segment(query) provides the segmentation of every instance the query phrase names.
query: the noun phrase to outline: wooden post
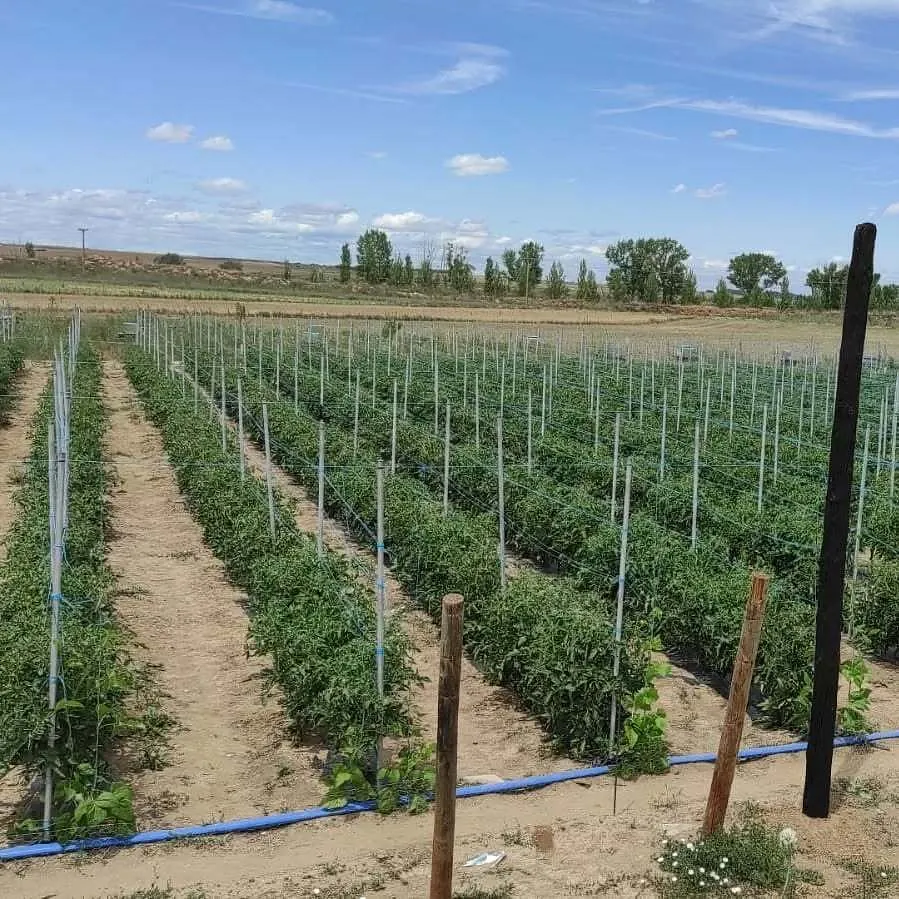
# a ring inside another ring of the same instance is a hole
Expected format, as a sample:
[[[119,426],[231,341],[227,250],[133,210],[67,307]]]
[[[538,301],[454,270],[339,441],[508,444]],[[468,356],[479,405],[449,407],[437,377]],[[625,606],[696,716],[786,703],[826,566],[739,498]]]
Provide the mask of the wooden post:
[[[429,899],[452,899],[457,769],[458,717],[460,690],[462,649],[463,597],[457,594],[444,596],[442,606],[441,650],[438,691],[437,760],[431,878]]]
[[[754,571],[745,612],[739,648],[734,666],[728,702],[703,824],[703,835],[708,836],[720,828],[724,822],[731,792],[747,706],[753,671],[763,623],[769,577],[764,574]]]
[[[863,223],[855,229],[852,258],[848,275],[834,410],[824,522],[818,574],[814,680],[802,811],[809,817],[820,818],[829,816],[842,624],[842,607],[850,514],[850,504],[861,376],[870,295],[873,278],[876,225]]]

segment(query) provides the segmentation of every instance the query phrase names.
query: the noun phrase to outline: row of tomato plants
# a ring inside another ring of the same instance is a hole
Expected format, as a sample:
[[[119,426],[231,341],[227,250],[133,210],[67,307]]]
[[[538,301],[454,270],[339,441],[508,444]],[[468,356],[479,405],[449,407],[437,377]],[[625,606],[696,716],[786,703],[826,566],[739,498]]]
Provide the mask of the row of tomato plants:
[[[53,410],[52,382],[48,383],[32,423],[33,445],[18,494],[19,513],[6,539],[7,556],[0,571],[0,770],[16,765],[32,775],[52,766],[55,781],[53,823],[55,834],[62,839],[95,825],[129,827],[133,822],[129,789],[117,781],[107,762],[107,753],[118,738],[132,730],[135,723],[125,704],[134,689],[136,674],[115,621],[111,600],[114,579],[105,561],[105,535],[108,522],[108,475],[103,462],[103,440],[107,419],[100,397],[101,364],[92,347],[82,343],[75,367],[70,418],[68,524],[65,539],[59,643],[59,673],[55,747],[50,749],[47,698],[50,634],[49,595],[47,437]],[[26,818],[20,827],[25,834],[37,828],[36,820]]]
[[[650,620],[667,650],[725,679],[729,675],[739,640],[749,576],[749,569],[728,563],[719,541],[705,539],[694,553],[686,540],[635,507],[632,513],[627,580],[628,614],[638,620]],[[505,502],[510,544],[542,565],[549,565],[577,578],[582,587],[611,595],[618,558],[620,528],[610,522],[609,507],[585,489],[563,483],[539,470],[529,474],[526,465],[516,461],[507,468]],[[807,604],[796,603],[790,590],[777,582],[772,586],[756,677],[764,711],[771,722],[802,730],[807,722],[812,659],[813,611]],[[463,441],[451,446],[450,491],[455,503],[475,509],[495,508],[498,489],[495,453]],[[433,435],[433,427],[413,420],[397,423],[398,457],[403,467],[435,491],[442,490],[444,443]],[[339,464],[329,450],[336,428],[351,441],[356,402],[347,395],[344,381],[337,379],[325,384],[325,416],[329,423],[328,465]],[[370,453],[390,457],[391,415],[372,406],[370,390],[364,391],[358,438]],[[299,398],[314,415],[319,413],[319,376],[307,371],[299,375]],[[263,369],[267,379],[276,376],[271,353],[263,353]],[[282,372],[281,391],[292,392],[293,372]],[[249,356],[251,370],[259,362],[254,349]],[[485,445],[493,437],[481,434]]]
[[[439,622],[442,596],[455,591],[466,597],[464,639],[471,657],[490,679],[516,691],[524,705],[541,721],[557,747],[577,757],[590,758],[609,754],[609,720],[613,694],[623,710],[642,685],[650,659],[646,622],[633,615],[623,641],[619,676],[613,676],[615,641],[610,603],[617,560],[611,560],[605,583],[596,590],[584,590],[573,581],[534,573],[518,575],[502,590],[499,573],[496,516],[451,510],[447,516],[425,485],[402,473],[386,477],[385,504],[385,536],[393,573],[410,594]],[[328,476],[324,500],[328,511],[366,540],[372,539],[377,517],[375,473],[378,446],[365,440],[354,454],[352,434],[332,420],[327,429]],[[243,385],[246,425],[255,439],[262,440],[262,403],[267,402],[273,456],[286,471],[311,490],[317,488],[317,471],[309,461],[317,454],[318,426],[315,416],[276,396],[273,389],[248,376]],[[237,369],[226,365],[226,400],[232,416],[236,418]],[[208,375],[214,357],[200,349],[201,370]]]
[[[373,591],[362,584],[347,559],[329,550],[319,559],[314,539],[299,530],[287,505],[278,497],[276,537],[271,536],[265,483],[250,473],[241,479],[236,441],[230,435],[223,452],[219,426],[205,414],[195,415],[192,399],[184,400],[180,388],[159,371],[145,352],[135,349],[126,355],[126,369],[150,420],[160,429],[166,452],[189,510],[202,528],[206,542],[224,564],[230,580],[248,595],[249,635],[253,652],[271,657],[270,679],[282,689],[286,710],[300,735],[316,734],[337,750],[349,745],[373,746],[379,736],[407,736],[413,732],[409,696],[418,679],[411,665],[411,646],[396,621],[388,621],[386,628],[384,698],[379,697],[376,680],[376,624]]]

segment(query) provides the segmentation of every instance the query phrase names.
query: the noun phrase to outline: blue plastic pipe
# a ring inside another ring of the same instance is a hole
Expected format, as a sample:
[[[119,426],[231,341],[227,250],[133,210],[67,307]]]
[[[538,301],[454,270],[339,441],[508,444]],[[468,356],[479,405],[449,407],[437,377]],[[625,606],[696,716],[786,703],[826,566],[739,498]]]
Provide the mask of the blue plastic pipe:
[[[143,832],[127,836],[103,837],[79,840],[66,843],[44,843],[0,849],[0,863],[101,849],[131,847],[193,838],[255,832],[327,818],[376,811],[376,802],[351,803],[339,809],[314,808],[217,823]],[[613,772],[612,766],[605,765],[488,784],[459,787],[456,792],[457,798],[464,798],[529,791],[564,782],[600,777]],[[743,749],[737,754],[740,761],[746,761],[780,755],[804,752],[808,745],[805,741],[778,745]],[[865,735],[836,738],[834,747],[865,745],[899,738],[899,729]],[[670,757],[668,763],[672,766],[715,762],[716,753],[700,753]]]

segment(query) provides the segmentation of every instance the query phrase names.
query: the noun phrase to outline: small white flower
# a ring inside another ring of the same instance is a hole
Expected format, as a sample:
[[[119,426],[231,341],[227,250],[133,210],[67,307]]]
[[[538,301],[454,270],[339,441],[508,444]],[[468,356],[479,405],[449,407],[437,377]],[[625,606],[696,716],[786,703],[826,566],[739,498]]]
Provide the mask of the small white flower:
[[[728,856],[727,858],[726,856],[722,858],[722,862],[723,864],[727,864],[729,861]]]
[[[701,867],[698,869],[700,874],[705,874],[706,872],[704,867]]]
[[[673,868],[677,868],[679,866],[679,862],[675,861],[671,864]]]
[[[667,838],[662,840],[662,844],[663,846],[667,846],[669,841],[668,840]]]
[[[792,850],[798,843],[798,838],[795,830],[789,827],[785,827],[780,831],[779,840],[781,847],[788,850]]]
[[[723,869],[726,865],[726,860],[722,860],[719,864],[719,868]]]
[[[678,879],[677,876],[672,876],[671,878],[671,882],[674,883],[676,883]]]
[[[722,885],[727,885],[730,883],[729,878],[726,877],[722,879]]]
[[[717,882],[718,881],[720,880],[720,876],[715,872],[714,871],[710,872],[710,877]]]
[[[734,895],[738,895],[742,893],[742,890],[740,886],[735,886],[731,888],[730,892]]]
[[[678,856],[678,852],[676,851],[675,850],[672,854],[672,858],[677,858]]]
[[[883,870],[880,874],[881,878],[885,878],[887,877],[887,873],[884,871]]]
[[[694,844],[689,842],[686,844],[686,848],[691,851],[695,850],[694,849]]]
[[[688,871],[688,875],[691,876],[693,876],[695,872],[694,873],[694,869],[690,868]]]
[[[657,863],[661,864],[664,862],[664,858],[663,856],[659,856],[657,859]]]
[[[705,881],[704,880],[700,880],[699,885],[701,887],[705,887],[706,885]]]

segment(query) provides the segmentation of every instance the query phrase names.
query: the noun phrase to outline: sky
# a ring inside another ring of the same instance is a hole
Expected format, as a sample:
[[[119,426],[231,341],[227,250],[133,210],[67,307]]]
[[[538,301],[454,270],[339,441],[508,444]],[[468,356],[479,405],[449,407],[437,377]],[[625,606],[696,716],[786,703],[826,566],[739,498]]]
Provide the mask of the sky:
[[[899,280],[899,0],[453,0],[308,0],[308,5],[282,0],[1,0],[0,53],[4,69],[0,106],[0,242],[76,245],[85,226],[89,245],[104,248],[335,263],[341,245],[372,225],[387,230],[396,249],[419,259],[426,248],[451,240],[466,247],[476,265],[525,240],[536,240],[573,275],[581,257],[604,276],[606,245],[625,237],[670,236],[683,242],[702,286],[714,285],[733,255],[746,251],[772,252],[786,263],[794,289],[803,285],[807,269],[850,256],[853,225],[866,220],[879,224],[877,267],[886,280]]]

